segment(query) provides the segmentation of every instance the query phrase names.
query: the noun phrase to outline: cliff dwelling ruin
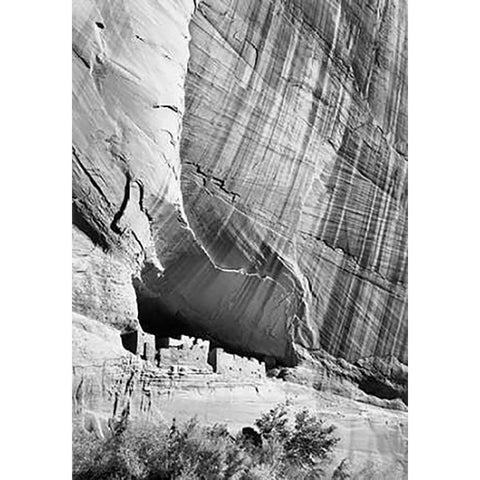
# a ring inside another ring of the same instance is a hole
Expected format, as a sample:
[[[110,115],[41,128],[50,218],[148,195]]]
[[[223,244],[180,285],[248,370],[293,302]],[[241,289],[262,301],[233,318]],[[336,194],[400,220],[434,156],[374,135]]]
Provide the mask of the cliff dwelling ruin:
[[[233,379],[254,379],[259,380],[266,377],[266,365],[272,360],[268,359],[264,361],[253,358],[226,352],[223,348],[211,345],[210,341],[185,335],[180,335],[176,337],[163,337],[147,333],[141,330],[136,330],[122,335],[122,343],[125,349],[161,369],[167,369],[171,375],[202,374],[216,374]]]

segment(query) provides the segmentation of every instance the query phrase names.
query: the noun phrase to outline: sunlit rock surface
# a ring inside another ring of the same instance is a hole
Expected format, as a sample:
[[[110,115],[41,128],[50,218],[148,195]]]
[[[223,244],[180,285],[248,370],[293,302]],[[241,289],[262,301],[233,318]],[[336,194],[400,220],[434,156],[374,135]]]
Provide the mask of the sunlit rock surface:
[[[293,365],[304,359],[314,373],[317,387],[328,385],[332,376],[354,382],[367,393],[389,399],[406,396],[407,334],[407,46],[406,1],[302,1],[216,0],[114,1],[74,0],[73,15],[73,309],[82,316],[82,345],[97,327],[87,328],[87,322],[100,322],[121,332],[141,326],[151,332],[179,328],[214,340],[238,352],[273,356],[283,365]]]
[[[192,21],[189,69],[186,81],[186,103],[182,139],[182,192],[189,222],[217,265],[260,275],[269,291],[267,305],[256,298],[259,288],[239,290],[234,307],[244,317],[252,318],[252,303],[257,306],[254,323],[272,339],[285,334],[296,344],[311,350],[320,349],[351,361],[369,357],[393,357],[406,364],[406,241],[407,237],[406,78],[406,6],[403,2],[241,1],[234,2],[218,0],[201,3]],[[222,303],[223,291],[219,288],[217,304],[202,314],[217,322],[224,321],[226,308]]]
[[[193,10],[193,1],[173,1],[156,2],[100,1],[78,0],[73,4],[73,139],[74,309],[122,329],[137,323],[137,305],[132,278],[141,271],[157,279],[163,271],[161,262],[169,256],[162,251],[172,248],[170,244],[177,231],[185,228],[180,179],[179,139],[184,101],[184,81],[188,58],[189,20]],[[112,277],[118,288],[126,293],[113,311],[108,305],[116,289],[111,287]]]
[[[121,418],[127,411],[132,422],[139,419],[152,422],[177,420],[184,421],[196,415],[202,423],[225,423],[234,434],[246,426],[252,425],[255,419],[278,404],[287,401],[292,409],[307,408],[311,411],[318,412],[325,421],[336,426],[336,431],[341,440],[335,451],[331,464],[326,466],[327,479],[344,458],[348,458],[357,479],[405,479],[407,475],[407,443],[408,425],[406,412],[378,407],[364,402],[355,401],[327,392],[320,392],[305,386],[277,380],[249,381],[228,382],[214,379],[215,374],[184,377],[174,380],[165,375],[161,376],[155,368],[125,352],[123,357],[100,359],[101,348],[95,348],[97,355],[94,361],[77,357],[74,368],[73,397],[73,411],[75,423],[101,436],[108,437],[111,433],[112,417]],[[96,341],[91,343],[98,347],[108,338],[106,331],[112,327],[96,330]],[[76,318],[75,324],[82,329],[83,322],[81,318]]]

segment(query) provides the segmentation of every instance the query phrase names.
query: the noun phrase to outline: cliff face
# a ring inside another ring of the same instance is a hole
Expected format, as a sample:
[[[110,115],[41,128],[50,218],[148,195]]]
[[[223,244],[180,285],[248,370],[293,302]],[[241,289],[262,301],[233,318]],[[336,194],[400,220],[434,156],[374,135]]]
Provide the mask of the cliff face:
[[[134,2],[82,0],[73,3],[73,310],[122,330],[138,325],[137,299],[132,280],[142,274],[150,278],[160,278],[163,271],[162,261],[168,257],[167,250],[175,246],[174,236],[188,233],[180,188],[180,171],[179,143],[184,99],[184,82],[188,58],[189,22],[194,6],[190,0],[155,2],[144,0]]]
[[[73,173],[74,231],[73,310],[124,332],[138,323],[151,332],[178,328],[206,336],[239,351],[272,356],[288,366],[308,357],[315,365],[326,359],[340,372],[350,372],[351,378],[372,377],[405,392],[407,355],[407,64],[406,1],[398,0],[345,1],[254,0],[162,1],[74,1],[73,64]]]
[[[400,2],[297,2],[217,1],[200,4],[191,24],[192,43],[186,86],[186,103],[182,141],[182,188],[186,211],[192,227],[216,264],[225,268],[240,269],[274,281],[258,284],[269,290],[267,308],[256,299],[258,288],[237,296],[233,308],[239,317],[274,336],[287,334],[297,344],[312,350],[322,348],[331,354],[351,360],[371,356],[394,356],[406,364],[406,219],[407,215],[406,150],[406,6]],[[222,319],[225,308],[212,306],[203,315]],[[251,304],[258,305],[254,313],[247,310]],[[224,293],[219,288],[217,306]]]

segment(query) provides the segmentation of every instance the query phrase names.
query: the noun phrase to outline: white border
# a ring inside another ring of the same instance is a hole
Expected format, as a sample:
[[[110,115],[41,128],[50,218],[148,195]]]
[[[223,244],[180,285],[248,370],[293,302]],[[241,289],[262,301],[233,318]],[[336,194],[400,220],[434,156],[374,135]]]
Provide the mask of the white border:
[[[1,222],[2,284],[2,328],[0,410],[3,414],[2,478],[70,479],[71,451],[71,336],[70,325],[71,285],[70,187],[71,99],[71,6],[69,1],[46,2],[26,1],[3,4],[0,31],[2,154]],[[479,254],[477,228],[479,221],[479,106],[479,9],[476,2],[410,1],[409,25],[410,223],[410,290],[410,480],[474,478],[478,475],[478,375],[480,347],[478,293]]]
[[[479,155],[476,143],[480,136],[479,71],[479,8],[477,2],[425,1],[409,1],[409,189],[410,193],[409,212],[409,349],[410,409],[409,418],[410,480],[476,478],[480,475],[478,463],[479,399],[477,386],[480,346],[480,308],[475,304],[479,294],[478,226],[479,222]]]
[[[30,478],[71,479],[71,196],[71,6],[69,0],[51,2],[28,1],[8,2],[2,5],[0,33],[0,54],[1,169],[2,185],[0,189],[1,221],[1,323],[2,327],[0,408],[3,418],[1,431],[2,445],[1,478]]]

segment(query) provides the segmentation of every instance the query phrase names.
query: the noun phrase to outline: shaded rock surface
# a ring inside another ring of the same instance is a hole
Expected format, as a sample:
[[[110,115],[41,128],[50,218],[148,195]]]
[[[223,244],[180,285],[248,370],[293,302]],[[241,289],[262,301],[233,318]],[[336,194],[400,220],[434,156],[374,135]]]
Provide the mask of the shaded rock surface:
[[[407,90],[406,1],[398,0],[347,1],[233,0],[138,2],[87,0],[73,3],[73,310],[83,317],[75,322],[74,341],[78,333],[79,358],[88,358],[88,339],[101,323],[112,330],[94,337],[118,358],[115,334],[141,327],[153,333],[177,329],[205,337],[238,352],[275,357],[281,364],[293,366],[302,360],[327,384],[335,378],[361,384],[368,395],[406,396],[407,374],[407,134],[406,111]]]

